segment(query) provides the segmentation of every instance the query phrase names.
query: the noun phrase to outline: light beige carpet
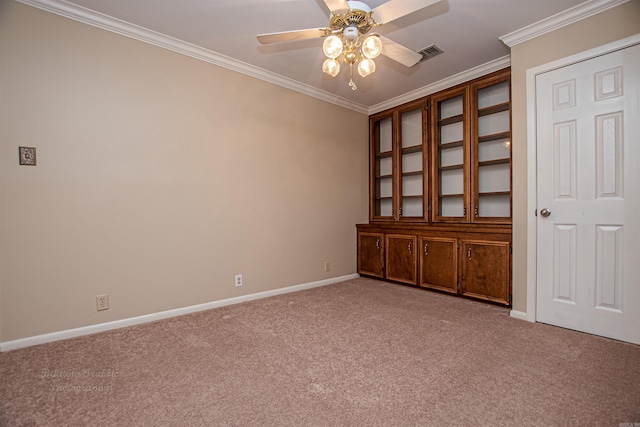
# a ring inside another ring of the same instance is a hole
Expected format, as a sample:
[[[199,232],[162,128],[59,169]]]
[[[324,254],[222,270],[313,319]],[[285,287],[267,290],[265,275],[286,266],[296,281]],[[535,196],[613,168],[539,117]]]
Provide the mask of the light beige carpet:
[[[616,426],[640,423],[640,347],[559,328],[510,318],[507,309],[397,285],[361,278],[342,283],[132,327],[0,354],[0,426],[519,426]]]

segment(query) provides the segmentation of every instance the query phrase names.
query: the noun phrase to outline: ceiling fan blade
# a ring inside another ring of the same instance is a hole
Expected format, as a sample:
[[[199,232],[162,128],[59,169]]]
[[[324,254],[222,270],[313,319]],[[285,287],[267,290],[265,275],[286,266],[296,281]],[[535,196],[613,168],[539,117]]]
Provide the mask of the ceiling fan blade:
[[[347,0],[324,0],[324,2],[328,8],[332,13],[341,14],[348,12],[350,9],[349,4],[348,6]]]
[[[373,9],[373,17],[378,24],[384,24],[410,14],[438,2],[442,0],[391,0]]]
[[[408,48],[385,37],[380,36],[382,43],[382,54],[389,58],[398,62],[407,67],[411,67],[417,64],[422,59],[422,55],[413,51]]]
[[[315,38],[325,37],[331,34],[331,30],[328,28],[315,28],[313,29],[308,29],[262,34],[258,35],[257,38],[262,44],[267,44],[299,40]]]

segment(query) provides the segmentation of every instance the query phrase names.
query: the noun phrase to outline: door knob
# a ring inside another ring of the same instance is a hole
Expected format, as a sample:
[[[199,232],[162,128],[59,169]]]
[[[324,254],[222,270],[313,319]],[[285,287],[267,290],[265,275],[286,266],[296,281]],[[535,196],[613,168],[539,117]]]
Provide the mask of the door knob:
[[[544,217],[548,217],[551,213],[550,209],[544,208],[540,211],[540,215]]]

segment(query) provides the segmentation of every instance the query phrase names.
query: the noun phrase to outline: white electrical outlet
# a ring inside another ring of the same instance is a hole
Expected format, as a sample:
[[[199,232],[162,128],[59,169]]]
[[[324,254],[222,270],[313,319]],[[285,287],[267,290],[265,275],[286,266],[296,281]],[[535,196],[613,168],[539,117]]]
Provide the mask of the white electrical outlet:
[[[97,311],[100,311],[109,309],[109,306],[108,295],[106,294],[102,295],[100,295],[96,296],[96,299]]]
[[[241,287],[243,284],[243,280],[242,275],[236,275],[235,278],[235,286],[237,287]]]
[[[330,263],[329,261],[325,261],[324,264],[324,271],[326,272],[330,271]]]

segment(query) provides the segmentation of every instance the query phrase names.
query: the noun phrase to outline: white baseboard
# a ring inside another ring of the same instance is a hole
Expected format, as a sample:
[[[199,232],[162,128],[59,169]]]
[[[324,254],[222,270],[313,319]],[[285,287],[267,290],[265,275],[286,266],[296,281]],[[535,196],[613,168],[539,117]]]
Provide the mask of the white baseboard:
[[[515,310],[511,310],[510,312],[510,316],[515,318],[527,321],[529,320],[526,312],[523,312]]]
[[[4,352],[46,343],[92,334],[173,317],[254,300],[313,288],[332,284],[360,277],[358,273],[343,276],[262,292],[236,297],[175,309],[124,319],[93,325],[56,332],[0,343],[0,352]]]

